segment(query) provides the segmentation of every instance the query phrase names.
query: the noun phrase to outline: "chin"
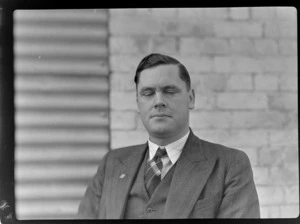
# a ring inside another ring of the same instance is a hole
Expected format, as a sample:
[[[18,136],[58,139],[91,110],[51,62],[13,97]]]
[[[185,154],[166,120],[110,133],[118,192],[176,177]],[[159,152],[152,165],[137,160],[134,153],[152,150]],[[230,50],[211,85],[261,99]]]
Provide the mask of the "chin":
[[[164,126],[160,126],[152,127],[148,129],[149,133],[152,133],[154,135],[164,135],[169,133],[173,131],[168,127],[167,128],[164,124]]]

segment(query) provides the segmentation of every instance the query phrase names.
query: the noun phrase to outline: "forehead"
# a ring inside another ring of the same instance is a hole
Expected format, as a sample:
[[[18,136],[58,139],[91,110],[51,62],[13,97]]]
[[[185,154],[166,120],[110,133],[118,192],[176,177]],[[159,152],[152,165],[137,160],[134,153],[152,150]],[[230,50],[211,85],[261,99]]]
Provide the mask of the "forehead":
[[[139,82],[139,86],[143,87],[144,86],[161,86],[170,85],[185,86],[185,82],[180,78],[179,73],[179,67],[176,65],[158,65],[158,66],[150,68],[144,70],[140,73]]]

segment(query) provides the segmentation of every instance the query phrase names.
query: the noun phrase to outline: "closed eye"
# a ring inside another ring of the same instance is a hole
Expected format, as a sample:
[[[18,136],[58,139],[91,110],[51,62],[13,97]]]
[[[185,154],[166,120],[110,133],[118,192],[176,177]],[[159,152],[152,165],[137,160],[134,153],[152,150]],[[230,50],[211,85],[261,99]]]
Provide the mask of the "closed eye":
[[[153,95],[155,91],[152,89],[148,88],[146,89],[142,89],[140,92],[141,95],[144,96],[149,96]]]
[[[163,92],[169,94],[174,94],[180,92],[180,90],[178,88],[174,87],[167,87],[165,88],[164,88]]]

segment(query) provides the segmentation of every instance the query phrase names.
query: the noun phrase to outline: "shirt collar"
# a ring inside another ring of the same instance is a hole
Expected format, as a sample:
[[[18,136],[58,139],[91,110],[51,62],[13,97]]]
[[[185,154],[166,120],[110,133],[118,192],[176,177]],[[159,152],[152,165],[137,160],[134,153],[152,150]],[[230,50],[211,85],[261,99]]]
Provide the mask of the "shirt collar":
[[[160,146],[154,143],[148,139],[149,155],[149,160],[153,159],[154,156],[159,147],[165,147],[169,158],[173,165],[176,162],[181,154],[181,153],[189,135],[190,131],[189,129],[188,133],[181,138],[165,146]]]

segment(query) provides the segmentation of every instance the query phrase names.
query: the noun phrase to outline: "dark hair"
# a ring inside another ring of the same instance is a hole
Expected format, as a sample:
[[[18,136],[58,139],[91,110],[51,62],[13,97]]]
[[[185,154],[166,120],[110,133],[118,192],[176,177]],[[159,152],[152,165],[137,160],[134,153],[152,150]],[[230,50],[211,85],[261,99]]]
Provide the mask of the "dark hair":
[[[134,81],[136,83],[136,87],[137,87],[139,80],[140,74],[143,70],[154,67],[160,65],[167,65],[171,64],[173,65],[177,65],[179,69],[179,75],[182,80],[186,83],[187,90],[190,90],[191,86],[191,83],[189,74],[187,70],[183,64],[182,64],[176,59],[169,56],[155,53],[156,54],[153,53],[143,58],[139,64],[136,70]]]

